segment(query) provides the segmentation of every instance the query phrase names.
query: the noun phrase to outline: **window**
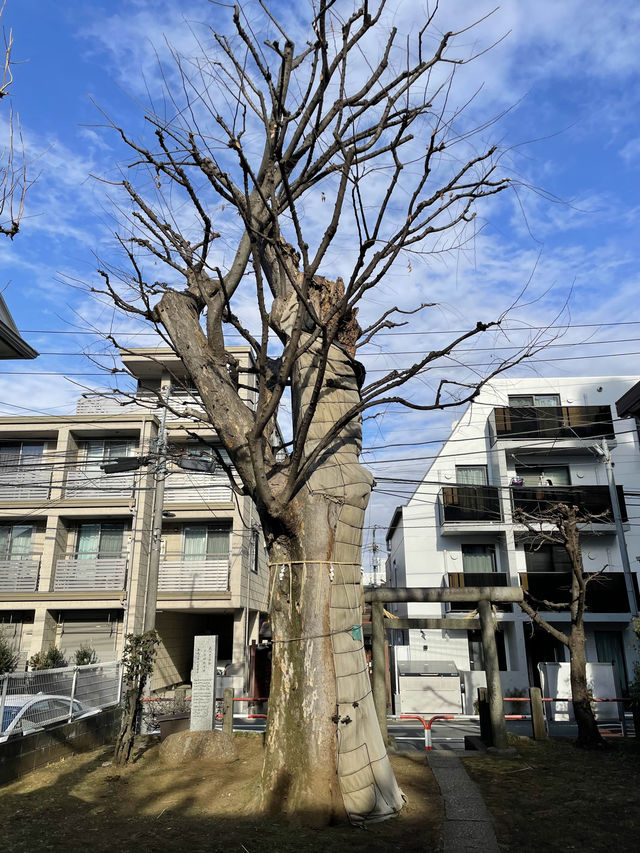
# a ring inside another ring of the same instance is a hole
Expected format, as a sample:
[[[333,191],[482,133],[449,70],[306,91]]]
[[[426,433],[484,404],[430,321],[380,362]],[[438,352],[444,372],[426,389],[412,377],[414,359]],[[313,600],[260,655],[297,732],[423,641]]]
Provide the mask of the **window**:
[[[480,631],[467,631],[470,666],[471,671],[481,671],[485,669],[483,649]],[[495,631],[495,637],[499,666],[500,671],[506,671],[507,667],[504,634],[500,631]]]
[[[31,556],[33,532],[33,527],[29,525],[0,525],[0,560],[16,560],[29,559]]]
[[[568,555],[564,547],[560,545],[545,544],[538,547],[532,544],[525,545],[525,555],[527,572],[571,572],[571,563]]]
[[[107,558],[120,558],[123,552],[124,522],[103,522],[101,523],[83,523],[78,526],[76,545],[76,555],[78,559]]]
[[[516,466],[516,476],[523,479],[523,486],[570,486],[570,475],[569,468],[565,466],[551,466]]]
[[[204,560],[229,559],[230,525],[189,525],[184,528],[184,560]]]
[[[560,407],[560,395],[556,394],[534,394],[530,395],[509,395],[508,400],[509,407]]]
[[[21,467],[39,463],[43,454],[44,446],[43,442],[16,442],[18,443],[0,444],[0,470],[8,468]]]
[[[93,470],[100,470],[100,465],[107,461],[130,455],[132,444],[129,440],[90,440],[80,445],[80,457],[83,461],[86,469]]]
[[[628,682],[624,654],[622,636],[620,631],[608,630],[594,630],[598,663],[611,663],[623,696],[628,694]]]
[[[462,545],[462,561],[464,573],[492,573],[496,571],[496,566],[495,549],[493,545],[483,544],[471,545]]]
[[[487,472],[487,466],[483,465],[461,466],[456,465],[455,469],[456,473],[456,483],[460,484],[479,485],[487,485],[488,481]]]

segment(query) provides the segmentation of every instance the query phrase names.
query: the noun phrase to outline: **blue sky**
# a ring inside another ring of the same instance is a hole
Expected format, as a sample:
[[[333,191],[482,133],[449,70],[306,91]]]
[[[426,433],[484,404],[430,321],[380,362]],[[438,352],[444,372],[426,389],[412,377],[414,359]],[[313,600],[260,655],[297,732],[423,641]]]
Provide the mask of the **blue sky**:
[[[499,313],[529,280],[528,305],[518,309],[513,323],[520,326],[569,325],[527,371],[548,375],[636,374],[640,349],[640,313],[637,309],[640,253],[638,177],[640,165],[640,8],[628,3],[569,0],[509,0],[462,40],[467,51],[479,50],[502,38],[495,48],[461,71],[454,92],[461,103],[474,94],[469,121],[508,112],[483,135],[511,148],[508,164],[521,184],[541,188],[541,193],[522,188],[490,202],[478,214],[483,228],[461,253],[404,260],[381,293],[380,304],[400,294],[440,303],[411,327],[415,335],[382,337],[378,348],[369,348],[366,362],[370,371],[410,362],[418,352],[442,342],[445,329],[461,329]],[[143,132],[142,114],[150,99],[162,111],[157,56],[166,57],[166,41],[190,55],[194,32],[206,37],[208,23],[225,30],[229,10],[200,0],[178,3],[159,0],[68,0],[56,4],[43,0],[8,0],[1,25],[14,33],[12,98],[0,102],[0,130],[6,133],[9,106],[19,113],[32,185],[28,195],[20,235],[0,243],[0,287],[20,330],[42,354],[35,362],[4,362],[0,369],[0,414],[70,412],[79,390],[65,376],[85,387],[108,385],[82,353],[104,351],[98,332],[134,329],[70,282],[95,282],[96,256],[111,257],[115,224],[105,185],[90,175],[116,180],[126,156],[100,110],[135,134]],[[407,416],[391,412],[367,429],[366,444],[378,446],[446,435],[455,414]],[[442,0],[438,21],[442,30],[464,27],[494,8],[490,3]],[[415,30],[427,5],[401,0],[389,7],[388,20],[403,30]],[[493,357],[492,345],[506,342],[491,337],[469,358],[480,365]],[[416,464],[374,465],[375,473],[416,474]],[[370,522],[387,523],[390,499],[374,502]],[[336,268],[321,271],[332,278],[340,271],[341,254],[333,255]],[[392,454],[372,450],[366,458],[373,463]],[[292,5],[275,3],[270,7],[289,17]],[[411,454],[399,447],[397,457]]]

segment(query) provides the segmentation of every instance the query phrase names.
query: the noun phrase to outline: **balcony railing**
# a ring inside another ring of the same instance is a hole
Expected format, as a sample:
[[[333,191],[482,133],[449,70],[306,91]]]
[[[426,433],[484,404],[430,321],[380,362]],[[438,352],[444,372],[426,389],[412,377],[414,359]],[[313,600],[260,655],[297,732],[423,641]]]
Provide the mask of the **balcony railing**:
[[[214,474],[178,471],[172,471],[166,480],[164,501],[168,504],[193,503],[229,503],[232,499],[231,489],[227,476],[223,472]]]
[[[459,486],[444,487],[441,492],[442,510],[442,522],[477,522],[481,521],[498,522],[502,520],[502,515],[498,491],[496,487],[476,485],[457,485]]]
[[[114,414],[126,415],[151,413],[160,416],[163,409],[159,406],[157,396],[150,394],[139,393],[135,399],[124,397],[108,397],[103,395],[86,393],[76,403],[76,415],[91,415]],[[167,420],[177,420],[182,418],[182,409],[193,409],[204,415],[203,405],[197,396],[176,392],[171,395],[171,404],[179,413],[167,411]],[[255,396],[248,392],[244,392],[240,399],[251,409],[255,409]]]
[[[184,554],[163,560],[160,564],[158,586],[159,591],[184,592],[200,591],[217,592],[226,592],[229,588],[229,558],[201,559],[186,559]]]
[[[602,573],[587,585],[586,606],[588,611],[599,613],[628,613],[630,610],[624,574],[620,572]],[[532,597],[536,599],[536,607],[544,610],[553,608],[544,607],[544,601],[557,604],[567,604],[567,613],[571,595],[571,584],[572,576],[570,572],[529,572],[520,574],[520,582],[523,589],[529,592]],[[590,578],[591,574],[585,572],[585,577]]]
[[[126,579],[127,560],[125,556],[119,556],[77,555],[63,558],[57,561],[54,582],[54,591],[84,591],[121,590],[125,589]]]
[[[507,574],[503,572],[457,572],[448,574],[448,579],[449,587],[454,588],[477,587],[505,587],[509,586],[509,579]],[[473,610],[477,607],[477,603],[467,602],[452,602],[448,605],[450,610],[459,610],[466,611]],[[496,609],[503,611],[511,611],[511,604],[507,603],[496,603]]]
[[[134,486],[134,477],[133,473],[117,474],[106,474],[98,469],[85,467],[68,471],[65,488],[65,497],[96,499],[130,497]]]
[[[51,471],[46,469],[43,465],[33,465],[26,467],[18,466],[1,466],[0,471],[0,501],[15,500],[32,500],[49,499],[50,493]]]
[[[573,487],[539,486],[534,487],[522,486],[513,486],[511,494],[513,511],[520,510],[531,515],[539,516],[547,512],[556,504],[565,504],[578,507],[585,518],[589,515],[599,516],[605,513],[609,515],[597,520],[597,523],[614,523],[614,519],[609,490],[608,486],[592,486]],[[621,516],[622,521],[627,521],[627,515],[623,487],[618,485],[617,490]]]
[[[494,439],[548,439],[548,440],[604,437],[614,439],[614,432],[610,406],[559,406],[557,407],[498,407],[493,410],[493,421]]]
[[[40,556],[32,556],[28,558],[18,559],[0,560],[0,592],[35,592],[37,589],[40,564]]]

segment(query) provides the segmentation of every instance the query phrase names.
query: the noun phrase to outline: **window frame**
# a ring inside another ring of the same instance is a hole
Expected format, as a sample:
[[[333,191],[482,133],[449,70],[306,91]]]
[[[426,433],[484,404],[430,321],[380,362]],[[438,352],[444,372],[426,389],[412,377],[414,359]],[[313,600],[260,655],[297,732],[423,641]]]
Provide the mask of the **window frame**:
[[[560,394],[555,393],[537,394],[520,394],[508,395],[508,406],[511,408],[558,408],[562,406]],[[543,398],[551,398],[555,398],[556,402],[549,404],[540,405],[537,401]],[[531,403],[513,402],[513,400],[531,399]]]

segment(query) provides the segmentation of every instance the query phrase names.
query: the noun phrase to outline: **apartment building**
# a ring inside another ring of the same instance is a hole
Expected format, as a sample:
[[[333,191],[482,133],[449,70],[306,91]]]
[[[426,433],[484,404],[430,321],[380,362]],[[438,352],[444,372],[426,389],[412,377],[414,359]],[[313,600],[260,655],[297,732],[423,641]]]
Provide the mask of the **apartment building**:
[[[238,692],[247,689],[249,644],[257,639],[266,608],[268,582],[263,542],[251,500],[233,492],[226,474],[215,463],[216,434],[208,424],[184,418],[185,408],[198,409],[198,400],[187,387],[181,362],[167,350],[137,349],[123,355],[123,362],[139,383],[135,394],[118,399],[84,394],[78,401],[75,416],[0,417],[0,623],[16,644],[23,666],[32,654],[55,643],[69,658],[81,644],[92,647],[101,662],[121,656],[124,634],[143,630],[150,565],[152,572],[154,502],[162,493],[157,484],[159,437],[164,430],[166,442],[162,532],[160,554],[155,622],[161,641],[151,689],[160,690],[190,681],[194,635],[215,633],[219,638],[219,665],[225,665]],[[247,348],[230,348],[241,365],[248,366],[251,357]],[[114,466],[133,470],[104,473],[104,464],[130,457]],[[174,411],[164,414],[158,402],[167,396]],[[253,405],[251,391],[246,392],[246,404]]]
[[[636,420],[616,417],[614,405],[637,381],[637,376],[547,379],[498,379],[484,390],[459,420],[408,503],[396,509],[387,533],[389,585],[403,587],[522,586],[540,601],[567,602],[571,570],[563,547],[537,541],[524,525],[514,522],[514,510],[520,508],[532,513],[558,502],[575,504],[588,510],[595,519],[579,528],[585,574],[602,573],[588,586],[586,623],[588,661],[612,664],[622,691],[626,690],[636,652],[630,621],[637,612],[640,526],[631,493],[640,491],[640,446]],[[477,687],[484,684],[481,636],[474,631],[412,630],[394,632],[395,656],[400,671],[429,671],[429,665],[459,672],[464,689],[461,708],[471,714]],[[535,627],[517,605],[503,604],[496,607],[496,635],[504,690],[508,693],[539,683],[539,663],[569,661],[565,647],[544,630]],[[471,614],[474,604],[395,605],[395,613],[406,618]],[[624,542],[617,534],[609,484],[607,452],[613,464]],[[569,611],[547,611],[544,618],[561,629],[568,629]]]

